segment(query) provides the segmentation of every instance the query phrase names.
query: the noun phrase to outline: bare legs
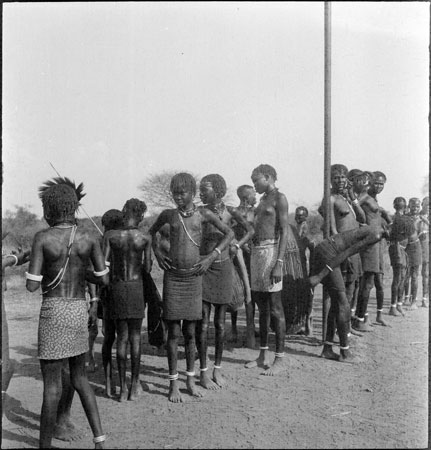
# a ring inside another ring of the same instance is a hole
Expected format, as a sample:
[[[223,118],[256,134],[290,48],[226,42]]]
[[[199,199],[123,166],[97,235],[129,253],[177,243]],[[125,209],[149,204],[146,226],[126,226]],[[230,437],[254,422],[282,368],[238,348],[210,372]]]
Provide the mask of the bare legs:
[[[260,292],[252,291],[252,296],[258,307],[259,311],[260,353],[257,359],[246,364],[245,368],[260,367],[265,369],[262,374],[272,376],[286,369],[284,362],[284,340],[286,331],[284,311],[281,299],[281,291],[275,292]],[[276,349],[274,362],[270,366],[268,351],[269,350],[268,339],[269,329],[271,318],[272,317],[275,329],[276,341]]]
[[[178,381],[177,362],[178,342],[180,335],[180,321],[170,321],[167,321],[168,329],[167,351],[168,357],[169,374],[170,384],[168,397],[169,401],[176,403],[183,401],[179,390]],[[196,388],[194,378],[194,370],[196,346],[195,336],[196,322],[183,320],[182,332],[184,337],[187,369],[187,379],[186,383],[188,392],[195,397],[201,397],[202,395]]]
[[[418,289],[419,269],[419,265],[414,266],[408,266],[408,272],[405,283],[405,295],[407,299],[409,292],[409,283],[410,285],[410,293],[411,303],[409,309],[413,310],[417,309],[417,293]]]
[[[377,313],[376,322],[382,325],[383,326],[387,326],[386,322],[383,320],[382,316],[384,300],[383,276],[383,274],[381,273],[376,273],[374,277],[374,282],[376,289],[377,311]]]
[[[422,293],[423,297],[422,302],[422,307],[428,307],[428,303],[427,305],[429,294],[429,262],[423,260],[422,265],[421,273],[422,279]]]
[[[110,398],[115,392],[115,386],[112,381],[112,349],[115,339],[116,328],[115,325],[115,321],[111,319],[104,319],[103,322],[104,323],[103,330],[104,337],[102,347],[102,357],[105,379],[105,395]]]
[[[62,380],[62,372],[63,360],[40,360],[44,386],[42,410],[41,411],[40,433],[39,448],[51,448],[52,439],[59,409],[59,403],[62,396],[63,387]],[[84,354],[70,358],[69,363],[71,382],[73,387],[77,392],[79,396],[94,436],[99,436],[103,435],[98,409],[94,393],[88,381],[85,368],[85,363],[86,355]],[[95,448],[103,448],[103,443],[98,443]]]
[[[208,330],[211,308],[211,304],[207,302],[203,301],[203,319],[197,322],[197,341],[200,363],[200,383],[205,389],[215,390],[225,386],[226,382],[221,374],[221,364],[224,344],[225,332],[225,320],[227,305],[225,304],[218,304],[214,305],[215,309],[214,315],[215,337],[215,361],[212,379],[208,374],[207,359],[208,337]]]
[[[98,333],[98,320],[97,320],[90,326],[89,327],[89,341],[88,362],[88,369],[90,372],[94,372],[96,370],[97,366],[95,361],[94,348],[95,341],[97,337]]]
[[[397,316],[398,315],[397,311],[404,316],[404,312],[402,307],[403,301],[404,286],[406,273],[406,266],[399,264],[392,267],[393,273],[393,278],[391,286],[391,304],[389,312],[389,315]]]
[[[365,272],[362,277],[361,280],[358,297],[358,301],[356,311],[356,316],[357,318],[355,322],[354,327],[357,331],[371,331],[368,324],[365,320],[365,317],[367,313],[368,302],[371,290],[374,286],[374,272]]]
[[[116,321],[117,335],[117,359],[120,382],[120,401],[126,400],[127,397],[130,400],[135,400],[142,392],[142,386],[140,385],[139,378],[141,351],[141,333],[142,319],[119,319]],[[129,394],[127,394],[126,373],[127,351],[127,342],[130,342],[131,364],[131,388]]]

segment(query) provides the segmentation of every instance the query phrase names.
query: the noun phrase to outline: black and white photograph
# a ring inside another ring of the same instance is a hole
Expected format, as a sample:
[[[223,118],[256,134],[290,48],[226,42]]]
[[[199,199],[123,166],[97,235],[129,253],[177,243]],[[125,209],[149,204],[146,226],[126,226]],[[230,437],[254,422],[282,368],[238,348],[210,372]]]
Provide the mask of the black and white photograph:
[[[429,449],[429,250],[430,88],[430,1],[241,1],[9,2],[2,2],[2,152],[2,403],[1,449],[31,448],[98,449]]]

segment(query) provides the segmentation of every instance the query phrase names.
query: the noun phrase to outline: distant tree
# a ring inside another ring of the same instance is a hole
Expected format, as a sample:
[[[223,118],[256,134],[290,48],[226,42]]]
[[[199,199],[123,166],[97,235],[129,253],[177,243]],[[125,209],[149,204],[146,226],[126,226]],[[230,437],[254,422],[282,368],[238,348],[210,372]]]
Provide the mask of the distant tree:
[[[43,219],[39,219],[36,214],[32,213],[28,205],[22,206],[15,205],[15,211],[6,210],[2,219],[2,234],[8,233],[6,242],[15,242],[24,249],[30,249],[35,233],[40,230],[47,227],[47,223]]]

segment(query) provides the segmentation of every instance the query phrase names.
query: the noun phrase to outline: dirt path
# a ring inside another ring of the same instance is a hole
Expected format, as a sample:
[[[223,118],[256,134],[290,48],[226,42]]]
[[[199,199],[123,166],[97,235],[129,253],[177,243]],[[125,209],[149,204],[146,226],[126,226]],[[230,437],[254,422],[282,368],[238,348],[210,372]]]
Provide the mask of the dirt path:
[[[224,352],[223,369],[229,384],[228,388],[215,392],[206,391],[203,399],[193,399],[183,390],[184,404],[171,404],[167,399],[167,357],[160,357],[147,343],[147,335],[143,332],[144,350],[141,380],[149,384],[149,389],[138,401],[121,403],[96,395],[104,429],[109,437],[106,444],[108,448],[159,448],[164,449],[187,448],[423,448],[428,446],[428,310],[422,308],[407,313],[406,317],[386,317],[391,327],[374,326],[373,331],[353,340],[352,346],[360,364],[350,365],[321,359],[319,342],[321,331],[321,297],[319,288],[315,302],[315,338],[289,336],[286,340],[289,373],[272,378],[260,376],[260,369],[244,369],[244,362],[256,358],[258,351],[229,345]],[[8,315],[11,353],[16,365],[5,403],[2,431],[2,448],[33,448],[38,446],[39,415],[42,397],[42,384],[36,346],[40,295],[27,293],[21,288],[8,290],[4,296]],[[77,396],[72,409],[73,419],[80,431],[80,439],[71,443],[54,440],[54,445],[59,448],[91,448],[91,432]],[[102,338],[100,333],[96,343],[97,372],[88,376],[97,393],[104,385],[100,354]],[[180,379],[184,381],[185,360],[182,356],[179,360]],[[375,300],[370,299],[370,318],[375,319]],[[239,318],[240,330],[244,329],[245,319],[243,309]],[[208,351],[212,360],[214,349],[212,345]],[[231,325],[228,316],[227,329]]]

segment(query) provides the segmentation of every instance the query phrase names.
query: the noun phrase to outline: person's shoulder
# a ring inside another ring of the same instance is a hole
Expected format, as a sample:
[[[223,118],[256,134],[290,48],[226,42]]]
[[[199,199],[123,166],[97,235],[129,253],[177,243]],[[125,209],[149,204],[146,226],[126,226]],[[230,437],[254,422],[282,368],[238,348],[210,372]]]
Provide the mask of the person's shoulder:
[[[276,201],[279,203],[286,203],[287,205],[287,198],[285,194],[279,191],[277,191],[276,196]]]
[[[39,231],[35,233],[33,240],[34,242],[37,241],[43,241],[50,238],[51,232],[51,228],[44,228],[46,229],[39,230]]]

